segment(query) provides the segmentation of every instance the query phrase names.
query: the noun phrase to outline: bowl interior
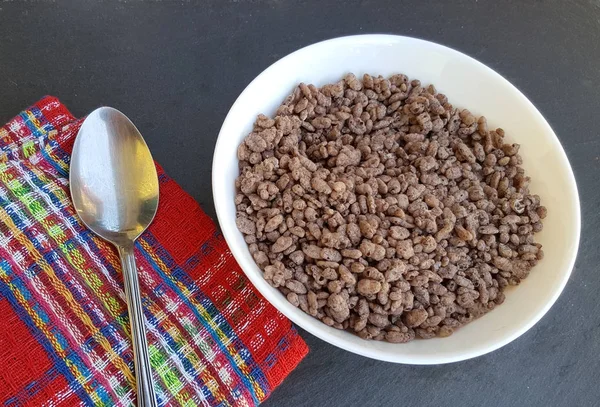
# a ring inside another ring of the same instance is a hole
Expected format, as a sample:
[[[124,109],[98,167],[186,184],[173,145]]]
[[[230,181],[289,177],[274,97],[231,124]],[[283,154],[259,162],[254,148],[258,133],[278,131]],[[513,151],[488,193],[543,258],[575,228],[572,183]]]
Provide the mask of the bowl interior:
[[[394,362],[418,364],[446,363],[474,357],[496,349],[516,338],[538,321],[555,301],[566,283],[574,262],[578,245],[580,224],[579,203],[574,177],[564,151],[549,125],[526,97],[501,76],[477,61],[458,52],[436,44],[411,38],[385,35],[366,35],[341,38],[320,43],[304,48],[275,63],[255,79],[243,92],[230,110],[219,135],[213,162],[213,191],[216,210],[223,233],[237,261],[259,291],[278,309],[305,330],[341,348],[370,357]],[[393,344],[363,340],[349,333],[330,328],[288,303],[281,293],[267,284],[248,251],[247,246],[235,225],[234,182],[238,174],[237,146],[250,131],[258,113],[272,115],[283,100],[299,82],[312,83],[318,86],[337,81],[347,72],[388,76],[395,73],[404,73],[412,79],[419,79],[426,85],[432,83],[441,92],[446,94],[453,105],[470,109],[475,114],[486,116],[490,125],[505,128],[507,140],[520,143],[526,173],[532,178],[531,191],[541,196],[542,202],[548,209],[543,231],[535,236],[544,247],[545,257],[520,286],[508,291],[505,303],[490,313],[460,329],[451,336],[443,339],[416,340],[407,344]]]

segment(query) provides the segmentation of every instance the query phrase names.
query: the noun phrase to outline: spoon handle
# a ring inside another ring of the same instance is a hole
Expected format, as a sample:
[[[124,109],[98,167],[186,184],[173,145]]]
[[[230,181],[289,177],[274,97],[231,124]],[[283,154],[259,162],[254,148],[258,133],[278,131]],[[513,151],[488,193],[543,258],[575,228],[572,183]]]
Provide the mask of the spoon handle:
[[[144,317],[139,286],[137,270],[134,256],[133,241],[132,244],[125,246],[119,246],[118,249],[121,259],[125,291],[128,307],[130,321],[134,359],[134,364],[137,387],[137,407],[156,407],[157,404],[153,386],[149,354],[144,323]]]

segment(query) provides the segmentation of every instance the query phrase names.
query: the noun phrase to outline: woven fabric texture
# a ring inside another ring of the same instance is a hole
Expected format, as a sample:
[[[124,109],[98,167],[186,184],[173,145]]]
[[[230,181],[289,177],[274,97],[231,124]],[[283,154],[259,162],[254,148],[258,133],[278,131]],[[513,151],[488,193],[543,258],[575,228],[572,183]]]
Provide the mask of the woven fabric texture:
[[[133,363],[127,312],[118,255],[110,244],[97,237],[84,227],[74,212],[68,191],[68,171],[70,152],[80,124],[56,98],[46,97],[0,128],[0,403],[6,406],[129,406],[135,403]],[[160,406],[254,406],[265,400],[307,353],[307,347],[289,321],[264,300],[242,273],[213,222],[205,215],[196,202],[158,167],[161,200],[157,216],[149,229],[137,241],[135,251],[140,279],[156,393]]]

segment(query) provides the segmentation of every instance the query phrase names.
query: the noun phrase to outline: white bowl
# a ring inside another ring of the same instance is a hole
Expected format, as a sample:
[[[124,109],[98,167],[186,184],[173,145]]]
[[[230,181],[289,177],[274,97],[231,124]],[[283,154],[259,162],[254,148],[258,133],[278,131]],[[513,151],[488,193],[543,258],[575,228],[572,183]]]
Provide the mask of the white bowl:
[[[538,322],[556,300],[566,284],[575,261],[580,236],[580,210],[577,188],[569,162],[554,132],[540,113],[522,93],[496,72],[464,54],[438,44],[406,37],[386,35],[361,35],[339,38],[314,44],[286,56],[268,68],[247,86],[231,108],[222,126],[214,153],[212,178],[214,201],[221,229],[234,256],[247,276],[269,302],[295,323],[316,336],[336,346],[368,357],[392,362],[412,364],[435,364],[453,362],[475,357],[497,349],[517,338]],[[300,81],[320,86],[337,81],[349,71],[361,76],[365,73],[387,75],[403,73],[426,84],[433,83],[440,92],[447,95],[453,105],[470,109],[473,113],[486,116],[490,125],[505,129],[508,140],[520,143],[526,171],[531,178],[531,191],[541,196],[542,203],[549,209],[543,231],[535,237],[544,247],[545,257],[519,286],[507,292],[506,302],[488,314],[456,331],[452,336],[399,344],[364,340],[350,333],[329,327],[290,304],[283,295],[264,280],[235,224],[234,181],[238,175],[237,146],[251,130],[257,114],[273,115],[282,101]]]

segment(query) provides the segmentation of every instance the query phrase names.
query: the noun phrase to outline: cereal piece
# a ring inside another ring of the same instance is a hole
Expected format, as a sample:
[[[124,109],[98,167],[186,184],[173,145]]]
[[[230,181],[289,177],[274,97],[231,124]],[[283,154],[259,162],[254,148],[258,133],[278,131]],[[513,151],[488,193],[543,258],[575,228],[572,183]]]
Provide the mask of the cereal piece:
[[[389,268],[385,271],[385,280],[388,282],[394,282],[400,279],[407,269],[406,263],[402,262],[399,262]]]
[[[296,280],[288,280],[285,285],[285,286],[293,292],[297,294],[306,294],[307,292],[305,285],[300,282]]]
[[[342,295],[333,293],[329,296],[327,300],[327,305],[331,313],[332,318],[338,322],[342,322],[347,319],[350,313],[349,307],[346,301]]]
[[[284,218],[281,214],[278,214],[271,218],[266,224],[264,228],[265,233],[266,232],[270,232],[276,230],[282,222],[283,222]]]
[[[356,249],[343,249],[342,248],[341,253],[344,258],[354,259],[358,259],[362,257],[362,253],[360,250]]]
[[[245,142],[246,146],[252,151],[260,153],[266,150],[267,146],[267,142],[258,134],[256,133],[252,133],[246,138]]]
[[[456,146],[455,150],[457,158],[460,161],[466,161],[470,163],[474,163],[476,160],[476,158],[471,149],[463,143],[461,142],[456,145]]]
[[[339,251],[336,250],[328,247],[321,249],[320,256],[320,258],[324,259],[328,261],[336,262],[340,262],[342,260],[342,256]]]
[[[396,252],[405,259],[410,259],[414,254],[414,250],[412,242],[409,240],[405,240],[398,242],[398,243],[396,247]]]
[[[250,235],[254,234],[256,230],[256,226],[254,222],[246,217],[242,216],[240,216],[236,218],[236,224],[238,228],[241,232],[245,234]]]
[[[377,294],[381,289],[381,282],[370,279],[361,279],[358,283],[356,288],[358,293],[362,295],[370,295]]]
[[[284,251],[289,248],[292,244],[293,243],[293,239],[291,237],[287,236],[282,236],[277,239],[277,240],[273,245],[271,250],[275,253],[279,253]]]
[[[392,226],[389,230],[389,236],[394,239],[398,240],[402,240],[406,239],[410,236],[410,232],[406,228],[398,226]]]
[[[408,332],[403,332],[389,331],[387,332],[386,333],[385,338],[388,342],[393,343],[405,343],[410,341],[414,339],[414,331]]]
[[[403,321],[406,325],[406,326],[411,328],[416,327],[420,325],[426,321],[429,316],[426,310],[422,309],[414,309],[416,310],[407,311],[404,315]]]
[[[385,315],[375,313],[371,313],[368,318],[368,322],[375,326],[379,328],[386,328],[390,323],[388,317]]]

